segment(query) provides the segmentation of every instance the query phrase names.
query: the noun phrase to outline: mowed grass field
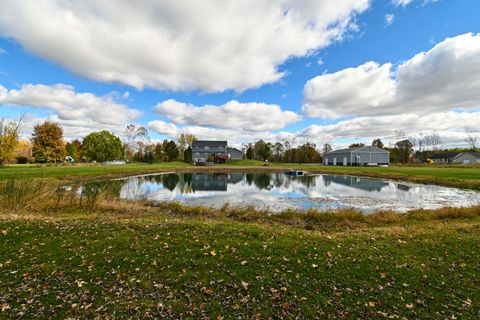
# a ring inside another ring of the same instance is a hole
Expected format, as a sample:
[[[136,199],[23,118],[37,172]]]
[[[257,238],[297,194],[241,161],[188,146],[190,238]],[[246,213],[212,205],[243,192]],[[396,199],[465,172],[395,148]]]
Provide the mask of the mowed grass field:
[[[70,215],[64,216],[12,218],[7,215],[0,220],[0,318],[94,318],[249,319],[478,319],[480,310],[480,251],[480,220],[476,218],[465,220],[458,219],[338,232],[314,232],[290,227],[241,222],[164,216],[133,218]]]

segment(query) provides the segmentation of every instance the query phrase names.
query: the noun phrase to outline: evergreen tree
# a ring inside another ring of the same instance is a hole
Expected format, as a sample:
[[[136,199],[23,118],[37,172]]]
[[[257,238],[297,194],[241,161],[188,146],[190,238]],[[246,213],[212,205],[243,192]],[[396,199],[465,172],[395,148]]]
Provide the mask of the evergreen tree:
[[[173,141],[168,141],[165,148],[165,152],[167,156],[168,161],[173,161],[179,158],[179,151],[177,146],[175,142]]]
[[[249,146],[246,152],[246,157],[248,160],[252,160],[254,157],[254,151],[252,147],[253,146]]]
[[[192,148],[189,146],[184,152],[184,161],[187,163],[191,163],[193,159],[192,154]]]

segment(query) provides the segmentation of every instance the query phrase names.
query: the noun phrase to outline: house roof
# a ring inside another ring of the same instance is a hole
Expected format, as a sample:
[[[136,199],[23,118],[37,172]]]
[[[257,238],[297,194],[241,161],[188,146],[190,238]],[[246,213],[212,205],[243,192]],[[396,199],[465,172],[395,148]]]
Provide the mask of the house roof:
[[[430,159],[434,160],[435,159],[450,159],[455,158],[458,154],[458,152],[439,152],[441,153],[436,153],[431,156]]]
[[[227,146],[227,141],[218,141],[200,140],[196,140],[198,141],[193,141],[192,146],[196,146],[194,147],[201,146]]]
[[[242,151],[236,148],[232,147],[228,147],[227,150],[235,150],[241,153],[242,153]]]
[[[462,152],[460,153],[453,158],[456,158],[464,154],[469,154],[476,158],[480,159],[480,152]]]
[[[363,147],[358,147],[342,149],[337,150],[327,153],[325,155],[336,154],[357,152],[376,152],[389,153],[389,151],[377,147],[371,146],[361,146]]]

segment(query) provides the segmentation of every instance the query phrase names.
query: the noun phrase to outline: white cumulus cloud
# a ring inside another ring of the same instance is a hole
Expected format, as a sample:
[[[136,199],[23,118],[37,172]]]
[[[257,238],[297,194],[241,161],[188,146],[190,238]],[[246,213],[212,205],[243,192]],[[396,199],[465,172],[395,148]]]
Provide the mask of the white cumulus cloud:
[[[124,0],[110,1],[2,0],[0,4],[0,33],[21,43],[27,50],[60,64],[80,75],[102,82],[117,82],[138,88],[149,87],[160,89],[216,92],[232,89],[241,91],[277,81],[285,75],[277,68],[289,58],[305,56],[342,38],[346,31],[356,29],[355,16],[368,9],[370,0],[301,0],[262,1],[250,0],[213,0],[195,1],[183,0],[149,1],[134,1]]]
[[[294,123],[300,120],[301,116],[291,111],[283,111],[278,105],[261,103],[243,103],[233,100],[219,106],[211,105],[207,105],[200,107],[170,99],[156,105],[155,108],[156,112],[163,115],[176,124],[203,126],[227,129],[233,129],[242,128],[249,131],[260,131],[279,130],[290,124]]]
[[[347,115],[358,115],[359,111],[376,109],[392,100],[395,90],[395,83],[392,77],[391,64],[380,65],[374,62],[368,62],[356,68],[348,68],[334,73],[318,76],[308,81],[304,88],[305,103],[303,109],[307,116],[321,118],[335,118]]]
[[[27,84],[22,86],[20,90],[12,89],[9,90],[0,84],[0,104],[4,104],[8,106],[26,106],[50,111],[49,120],[53,121],[64,127],[69,136],[78,137],[95,130],[101,130],[105,129],[118,132],[124,129],[125,125],[141,116],[142,112],[136,109],[130,108],[125,105],[120,103],[115,100],[115,93],[104,96],[98,96],[91,93],[79,93],[75,91],[73,87],[62,84],[53,85],[53,86]]]
[[[342,116],[366,116],[395,115],[409,113],[421,115],[427,115],[438,112],[445,112],[455,109],[468,109],[480,107],[480,77],[480,34],[468,33],[451,38],[446,39],[426,52],[422,52],[401,64],[394,71],[392,64],[380,65],[374,62],[370,62],[355,68],[344,69],[334,73],[321,75],[309,80],[304,87],[304,94],[305,100],[303,108],[306,115],[321,118],[338,118]]]

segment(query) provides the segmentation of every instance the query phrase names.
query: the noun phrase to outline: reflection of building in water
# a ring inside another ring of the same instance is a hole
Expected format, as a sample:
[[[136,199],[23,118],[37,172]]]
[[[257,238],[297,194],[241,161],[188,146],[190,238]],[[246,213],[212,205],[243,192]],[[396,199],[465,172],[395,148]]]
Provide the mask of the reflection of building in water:
[[[229,175],[228,173],[227,183],[230,184],[235,184],[241,182],[244,178],[244,174],[242,173],[230,173]]]
[[[218,174],[194,173],[192,179],[192,191],[227,191],[227,183],[228,175],[224,173]]]
[[[322,177],[326,185],[330,185],[330,183],[334,183],[343,185],[363,190],[368,191],[381,191],[382,188],[387,187],[390,183],[379,180],[359,177],[347,176],[326,175]]]

